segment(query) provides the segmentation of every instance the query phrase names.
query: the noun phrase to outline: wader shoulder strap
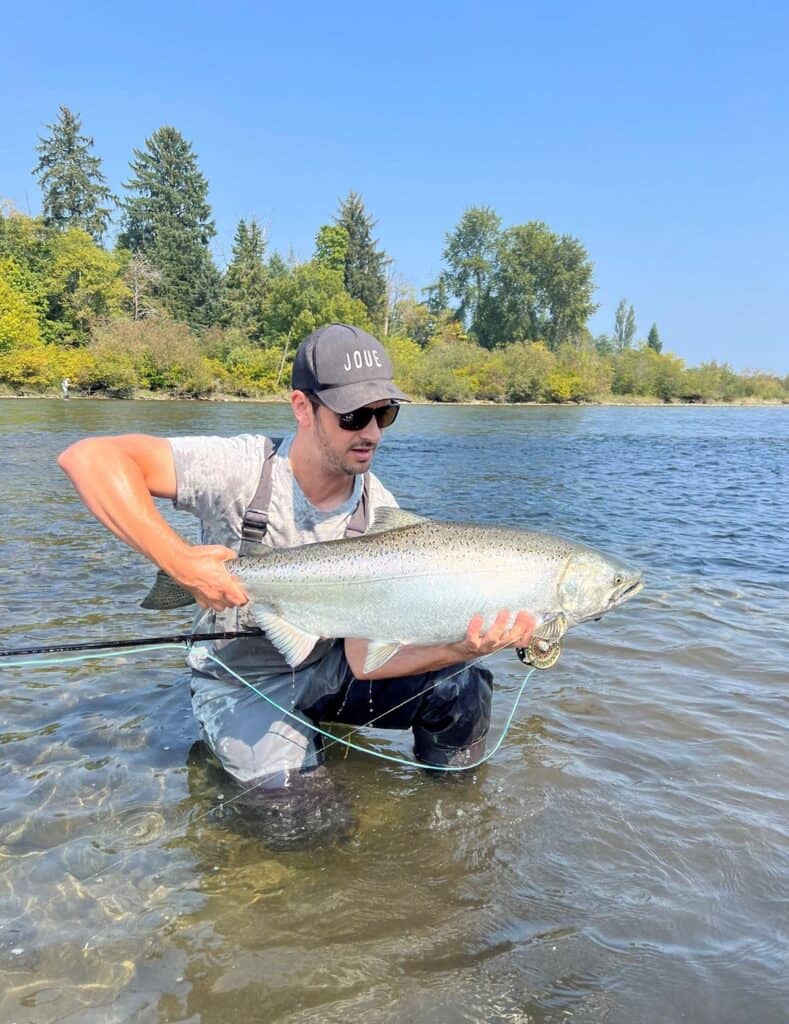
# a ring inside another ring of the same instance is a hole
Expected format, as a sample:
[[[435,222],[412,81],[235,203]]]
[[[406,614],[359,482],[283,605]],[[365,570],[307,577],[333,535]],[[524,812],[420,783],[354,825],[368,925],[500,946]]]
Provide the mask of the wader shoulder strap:
[[[365,473],[363,479],[363,485],[360,500],[350,518],[345,533],[346,538],[351,537],[359,536],[365,533],[368,527],[370,519],[369,498],[369,473]]]
[[[284,438],[266,438],[264,448],[264,458],[261,474],[256,491],[244,515],[242,525],[242,542],[261,543],[268,527],[268,510],[272,493],[273,459]]]
[[[267,530],[268,522],[268,511],[272,494],[273,482],[273,460],[283,438],[266,438],[263,463],[260,479],[254,495],[244,515],[242,525],[242,542],[260,544]],[[360,536],[366,532],[370,520],[369,497],[369,473],[364,474],[361,497],[349,520],[345,533],[346,537]]]

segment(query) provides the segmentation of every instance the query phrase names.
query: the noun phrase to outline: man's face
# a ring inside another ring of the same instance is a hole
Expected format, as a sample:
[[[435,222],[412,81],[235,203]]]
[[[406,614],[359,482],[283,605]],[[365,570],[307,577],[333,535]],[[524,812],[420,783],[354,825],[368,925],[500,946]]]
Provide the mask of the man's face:
[[[338,415],[322,404],[313,404],[313,434],[323,457],[331,469],[353,476],[366,472],[370,468],[374,454],[381,439],[382,433],[374,415],[365,427],[358,431],[350,431],[342,428],[339,424]],[[392,404],[387,400],[369,403],[365,408],[379,408]]]

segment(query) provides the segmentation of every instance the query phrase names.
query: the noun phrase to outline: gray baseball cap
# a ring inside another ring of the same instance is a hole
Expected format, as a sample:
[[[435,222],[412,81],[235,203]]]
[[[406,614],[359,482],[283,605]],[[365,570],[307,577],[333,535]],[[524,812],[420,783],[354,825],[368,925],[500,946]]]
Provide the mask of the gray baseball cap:
[[[393,367],[390,359],[381,343],[365,331],[345,324],[329,324],[320,328],[308,336],[300,345],[295,356],[292,373],[292,388],[313,393],[329,408],[340,415],[382,399],[410,401],[393,383]]]

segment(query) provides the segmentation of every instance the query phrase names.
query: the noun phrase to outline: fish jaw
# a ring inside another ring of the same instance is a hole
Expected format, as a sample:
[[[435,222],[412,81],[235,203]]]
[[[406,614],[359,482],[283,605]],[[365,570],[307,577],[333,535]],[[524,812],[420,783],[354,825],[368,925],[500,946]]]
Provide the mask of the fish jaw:
[[[612,594],[609,602],[608,609],[620,606],[642,591],[644,587],[644,583],[640,572],[637,572],[625,580]]]
[[[594,549],[581,549],[569,558],[558,586],[559,604],[571,625],[596,619],[627,601],[643,589],[642,573]]]

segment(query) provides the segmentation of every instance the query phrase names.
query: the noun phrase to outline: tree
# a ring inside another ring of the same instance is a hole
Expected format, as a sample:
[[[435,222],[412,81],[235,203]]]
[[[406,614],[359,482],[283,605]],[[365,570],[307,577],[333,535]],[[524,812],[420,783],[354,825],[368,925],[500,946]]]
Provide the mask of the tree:
[[[12,257],[0,257],[0,354],[7,352],[13,348],[39,344],[41,340],[39,322],[35,305],[20,283],[23,271]]]
[[[130,291],[129,304],[133,320],[138,321],[152,317],[159,311],[151,296],[162,281],[162,274],[142,252],[137,252],[130,258],[124,273],[124,280]]]
[[[351,298],[344,287],[342,274],[313,260],[293,267],[272,279],[265,321],[265,336],[270,343],[301,339],[323,324],[333,322],[351,323],[364,329],[371,328],[366,309],[360,300]]]
[[[653,323],[650,329],[647,340],[647,346],[654,351],[659,354],[662,352],[663,344],[658,332],[656,323]]]
[[[338,271],[344,274],[350,243],[350,237],[346,228],[338,224],[321,226],[316,236],[316,250],[313,258],[315,262],[331,270]]]
[[[123,280],[124,254],[109,252],[98,246],[86,232],[72,228],[65,232],[55,234],[51,240],[51,257],[45,282],[49,303],[49,319],[54,322],[56,339],[71,343],[85,341],[90,327],[95,320],[121,316],[129,297],[129,289]]]
[[[592,301],[594,287],[591,263],[584,247],[579,240],[567,235],[557,236],[544,223],[535,221],[509,228],[501,234],[498,241],[495,266],[477,314],[479,343],[488,348],[512,342],[542,340],[553,352],[566,342],[576,343],[585,330],[586,321],[597,307]]]
[[[440,278],[444,286],[458,301],[457,316],[472,335],[479,339],[485,328],[480,321],[480,308],[489,289],[497,258],[497,246],[500,235],[501,220],[489,206],[467,208],[453,232],[447,234],[443,257],[446,267]]]
[[[93,138],[80,134],[81,122],[79,115],[72,113],[67,106],[60,105],[58,121],[46,126],[51,134],[41,138],[36,150],[40,156],[33,173],[41,186],[44,221],[46,225],[61,230],[72,227],[84,230],[99,243],[107,229],[112,209],[105,204],[114,199],[101,170],[101,160],[91,153],[94,143]]]
[[[224,275],[221,320],[224,325],[241,329],[248,338],[258,341],[262,338],[268,282],[268,274],[263,260],[266,244],[264,231],[254,218],[248,223],[242,219],[238,224],[233,245],[233,258]]]
[[[371,235],[377,223],[367,213],[361,196],[351,190],[345,200],[341,201],[335,223],[348,233],[348,247],[345,259],[344,274],[344,286],[349,295],[363,303],[371,320],[376,324],[382,322],[386,298],[386,281],[385,270],[388,260],[386,254],[378,249],[378,243]]]
[[[124,186],[131,194],[121,204],[125,212],[119,245],[135,253],[142,252],[163,275],[156,290],[173,316],[198,328],[208,326],[215,317],[220,278],[207,248],[216,231],[207,197],[208,183],[198,168],[196,156],[190,145],[173,126],[162,126],[147,140],[145,150],[135,150],[131,163],[132,177]]]
[[[619,302],[615,315],[615,323],[613,335],[613,343],[616,351],[621,351],[631,347],[637,329],[636,324],[634,308],[632,304],[628,307],[627,300],[623,299]]]

